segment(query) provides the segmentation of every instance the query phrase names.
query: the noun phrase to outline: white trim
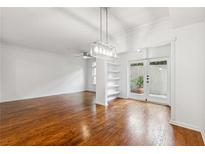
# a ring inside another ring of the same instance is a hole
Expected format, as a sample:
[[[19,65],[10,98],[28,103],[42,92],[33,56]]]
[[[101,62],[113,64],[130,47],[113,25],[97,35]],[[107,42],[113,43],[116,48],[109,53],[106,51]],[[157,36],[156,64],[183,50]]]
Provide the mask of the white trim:
[[[157,43],[151,43],[144,45],[144,48],[142,45],[142,49],[143,49],[146,48],[144,49],[150,48],[154,48],[164,46],[170,44],[171,44],[171,40],[164,40],[166,41],[162,41]]]
[[[170,120],[169,123],[173,125],[178,126],[189,129],[199,132],[200,132],[204,143],[205,145],[205,130],[201,129],[197,127],[183,122],[179,122],[174,120]]]
[[[197,127],[183,122],[179,122],[174,120],[170,120],[169,123],[173,125],[182,127],[196,131],[201,132],[202,132],[200,128]]]
[[[83,91],[85,92],[89,92],[96,93],[96,91],[95,90],[91,90],[87,89]]]
[[[161,25],[165,23],[169,24],[170,22],[170,18],[168,17],[162,17],[164,18],[157,19],[143,24],[137,25],[131,28],[125,27],[124,28],[124,29],[118,31],[113,33],[111,33],[111,38],[122,35],[129,35],[129,34],[138,30],[140,30],[146,27],[151,27],[152,25],[152,27],[157,25]]]
[[[130,88],[129,83],[130,85],[129,81],[130,83],[129,78],[130,77],[129,74],[130,72],[129,61],[126,61],[126,69],[127,67],[126,72],[126,97],[128,100],[129,96],[129,92]],[[121,87],[122,87],[122,86],[121,85]]]
[[[170,89],[171,90],[170,93],[170,98],[171,114],[171,119],[174,120],[175,120],[176,105],[175,104],[175,95],[176,97],[175,92],[175,74],[176,76],[175,69],[175,56],[176,50],[175,43],[177,39],[177,37],[173,37],[171,41],[171,49],[170,64],[171,69],[170,67],[171,78]]]
[[[128,35],[131,33],[136,31],[139,30],[143,29],[143,28],[152,26],[159,25],[164,23],[168,23],[169,25],[170,19],[169,17],[165,17],[163,18],[157,19],[155,20],[144,24],[138,25],[132,28],[129,28],[125,30]]]
[[[146,103],[154,104],[159,105],[166,106],[170,107],[170,105],[165,103],[166,102],[161,102],[157,101],[159,102],[155,101],[148,101],[150,100],[146,101]]]
[[[164,98],[161,97],[161,98],[158,96],[152,96],[152,97],[148,95],[147,99],[148,100],[146,101],[151,103],[163,105],[170,106],[170,105],[171,104],[167,103],[168,97]]]
[[[97,101],[96,99],[95,104],[104,106],[108,106],[108,102],[104,103],[101,102],[103,101]]]
[[[168,45],[172,43],[172,39],[169,40],[167,40],[161,41],[157,43],[153,43],[145,44],[145,45],[140,47],[141,50],[146,50],[147,53],[147,49],[152,48],[160,47],[163,46]],[[117,53],[120,54],[135,53],[138,52],[136,50],[138,49],[133,49],[133,50],[128,52],[128,51]],[[149,58],[143,58],[146,59],[151,59]]]
[[[201,130],[201,133],[204,144],[205,144],[205,130]]]
[[[7,103],[15,101],[22,101],[32,99],[36,99],[45,97],[54,96],[68,94],[76,93],[88,91],[86,90],[78,90],[80,91],[76,91],[66,92],[58,93],[47,95],[43,95],[31,97],[28,97],[16,99],[10,99],[6,100],[8,99],[2,100],[0,100],[0,103]]]

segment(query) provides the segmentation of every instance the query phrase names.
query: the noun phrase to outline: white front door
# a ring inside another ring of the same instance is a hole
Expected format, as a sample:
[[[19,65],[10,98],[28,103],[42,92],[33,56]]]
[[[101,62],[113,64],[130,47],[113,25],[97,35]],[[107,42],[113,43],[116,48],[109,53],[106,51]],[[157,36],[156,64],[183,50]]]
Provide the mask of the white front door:
[[[129,62],[129,98],[134,98],[132,99],[147,101],[154,102],[167,105],[169,104],[169,86],[168,82],[169,78],[168,59],[166,58],[153,58],[155,59],[150,59],[139,61],[135,61]]]

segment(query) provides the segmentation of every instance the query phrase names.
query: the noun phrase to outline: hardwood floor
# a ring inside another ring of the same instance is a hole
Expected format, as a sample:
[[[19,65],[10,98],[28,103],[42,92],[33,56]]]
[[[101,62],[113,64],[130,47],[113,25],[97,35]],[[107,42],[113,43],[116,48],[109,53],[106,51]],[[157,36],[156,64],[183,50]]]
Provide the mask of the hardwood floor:
[[[187,129],[170,125],[168,122],[170,118],[170,108],[168,107],[149,103],[145,103],[133,100],[118,99],[114,101],[106,108],[102,106],[94,104],[95,94],[88,92],[80,92],[82,93],[67,94],[40,98],[6,103],[0,103],[0,110],[1,114],[0,123],[0,145],[204,145],[200,133]]]

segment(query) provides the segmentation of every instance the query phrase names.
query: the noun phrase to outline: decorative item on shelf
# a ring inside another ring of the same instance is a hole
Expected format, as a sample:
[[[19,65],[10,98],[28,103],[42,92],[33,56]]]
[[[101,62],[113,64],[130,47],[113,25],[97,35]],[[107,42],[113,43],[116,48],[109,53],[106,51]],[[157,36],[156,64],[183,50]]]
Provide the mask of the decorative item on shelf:
[[[90,51],[90,55],[94,57],[106,59],[112,58],[116,58],[117,56],[116,48],[112,45],[109,43],[108,38],[108,8],[106,7],[104,8],[100,8],[100,40],[98,41],[96,41],[91,44]],[[104,10],[106,17],[106,28],[105,26],[106,32],[106,39],[104,42],[102,38],[103,31],[102,28],[102,14]]]

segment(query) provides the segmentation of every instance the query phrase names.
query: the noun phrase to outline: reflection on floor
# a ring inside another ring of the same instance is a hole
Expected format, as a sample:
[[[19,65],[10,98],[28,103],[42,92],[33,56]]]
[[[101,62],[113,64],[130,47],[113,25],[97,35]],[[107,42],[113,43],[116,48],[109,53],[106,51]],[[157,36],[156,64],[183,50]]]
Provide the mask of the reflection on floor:
[[[169,124],[170,114],[170,108],[165,106],[157,105],[149,103],[145,103],[133,100],[119,99],[114,101],[106,108],[102,106],[94,104],[96,94],[88,92],[82,92],[80,93],[66,94],[27,100],[4,103],[0,104],[1,117],[0,122],[0,145],[203,145],[202,137],[199,132],[197,132],[179,127],[173,126]]]

